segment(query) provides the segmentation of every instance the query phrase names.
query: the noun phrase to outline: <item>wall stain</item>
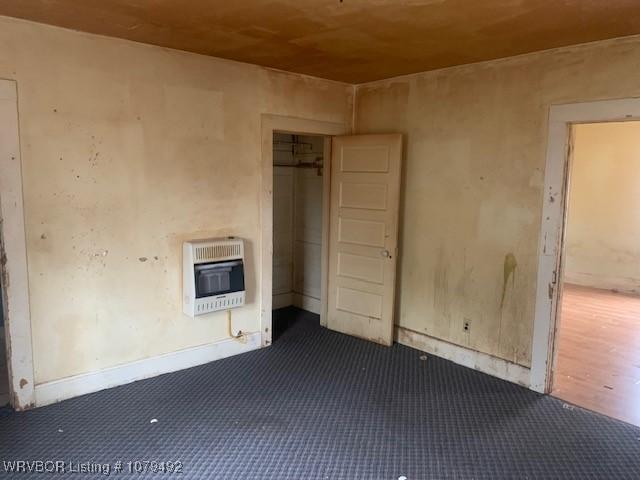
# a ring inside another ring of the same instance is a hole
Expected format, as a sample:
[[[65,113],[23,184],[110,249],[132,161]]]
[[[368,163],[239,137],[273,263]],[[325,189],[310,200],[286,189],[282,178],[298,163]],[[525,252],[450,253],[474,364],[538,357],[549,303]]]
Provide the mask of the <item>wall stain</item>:
[[[505,256],[504,263],[504,273],[502,294],[500,306],[501,310],[503,308],[508,282],[511,277],[511,279],[513,284],[515,284],[515,278],[514,274],[517,267],[517,261],[515,256],[513,253],[509,253]]]
[[[23,378],[21,379],[19,384],[21,389],[25,387],[28,383],[29,382],[25,379]]]
[[[446,318],[449,319],[449,285],[447,264],[444,249],[440,248],[437,262],[434,273],[433,286],[434,286],[433,299],[433,306],[434,310]]]
[[[6,266],[7,262],[7,258],[3,242],[0,242],[0,264],[2,268],[0,268],[0,272],[2,289],[5,292],[7,292],[10,284],[10,280],[8,272]],[[6,298],[3,297],[1,301],[6,302]],[[2,223],[0,219],[0,224]],[[7,347],[9,344],[7,342]],[[10,353],[7,354],[10,356]]]

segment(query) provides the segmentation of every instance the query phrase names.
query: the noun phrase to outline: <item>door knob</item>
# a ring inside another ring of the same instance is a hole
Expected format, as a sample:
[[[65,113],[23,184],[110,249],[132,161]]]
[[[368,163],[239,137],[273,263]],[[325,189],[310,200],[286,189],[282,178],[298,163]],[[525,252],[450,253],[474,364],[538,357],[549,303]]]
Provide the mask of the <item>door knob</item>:
[[[390,255],[390,252],[386,249],[385,249],[381,251],[382,258],[383,257],[388,258],[392,257]]]

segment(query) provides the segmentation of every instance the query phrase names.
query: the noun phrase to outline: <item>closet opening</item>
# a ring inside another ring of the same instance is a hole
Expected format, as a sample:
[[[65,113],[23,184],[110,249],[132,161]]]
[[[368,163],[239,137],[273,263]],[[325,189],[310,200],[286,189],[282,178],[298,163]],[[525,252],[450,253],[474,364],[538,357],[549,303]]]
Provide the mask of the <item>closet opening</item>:
[[[276,342],[289,332],[296,329],[313,328],[319,326],[323,300],[324,262],[326,253],[325,202],[328,198],[329,183],[325,178],[325,137],[321,136],[274,132],[273,137],[273,247],[272,292],[273,323],[272,342]]]

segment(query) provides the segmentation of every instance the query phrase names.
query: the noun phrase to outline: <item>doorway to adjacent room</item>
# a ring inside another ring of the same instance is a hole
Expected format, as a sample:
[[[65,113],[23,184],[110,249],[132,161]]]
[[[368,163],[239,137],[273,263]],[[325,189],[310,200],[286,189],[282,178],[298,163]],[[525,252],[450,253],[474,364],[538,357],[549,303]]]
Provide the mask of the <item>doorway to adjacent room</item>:
[[[556,360],[551,394],[570,403],[640,426],[640,121],[577,124],[572,126],[572,151],[569,157],[561,289],[558,313],[559,317],[556,338]]]

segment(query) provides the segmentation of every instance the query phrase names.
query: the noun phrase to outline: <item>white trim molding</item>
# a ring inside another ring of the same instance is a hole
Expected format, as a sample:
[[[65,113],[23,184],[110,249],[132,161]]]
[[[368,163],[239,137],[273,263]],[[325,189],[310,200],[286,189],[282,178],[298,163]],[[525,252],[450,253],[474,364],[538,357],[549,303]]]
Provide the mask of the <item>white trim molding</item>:
[[[525,387],[529,387],[530,370],[525,367],[494,356],[457,345],[408,329],[396,325],[396,341],[401,344],[453,362],[459,365],[470,368]]]
[[[565,222],[569,151],[571,139],[571,128],[572,124],[640,120],[640,98],[629,98],[558,105],[551,106],[549,114],[547,147],[542,212],[542,223],[540,232],[538,256],[538,271],[533,336],[530,388],[541,393],[550,393],[552,386],[552,376],[555,360],[555,333],[557,329],[557,308],[561,292],[563,238]]]
[[[275,294],[272,298],[272,309],[274,310],[284,308],[293,305],[293,293],[289,292],[290,293]]]
[[[39,407],[57,402],[66,399],[102,390],[200,365],[260,348],[261,338],[260,333],[256,332],[247,335],[245,343],[232,339],[228,339],[205,345],[194,347],[93,372],[35,385],[35,406]]]
[[[259,299],[260,303],[262,346],[267,346],[271,344],[272,336],[272,309],[273,305],[272,286],[273,252],[273,132],[314,135],[333,136],[350,134],[351,126],[344,124],[268,114],[263,114],[261,127],[262,153],[260,207],[260,294]],[[325,211],[330,194],[327,189],[330,184],[326,179],[330,174],[330,166],[326,159],[331,150],[326,147],[330,139],[325,139],[323,197],[323,209]],[[323,212],[323,245],[326,244],[326,237],[328,230],[328,218]],[[320,308],[321,324],[326,324],[325,314],[326,306]],[[321,305],[326,305],[326,288],[322,287]],[[324,246],[322,264],[326,265],[327,250]],[[326,282],[326,274],[323,267],[322,282]]]
[[[320,315],[321,313],[321,300],[310,296],[299,293],[294,292],[293,295],[292,304],[297,307],[310,312]]]
[[[274,310],[290,306],[294,306],[319,315],[321,314],[321,300],[310,296],[294,292],[289,293],[279,294],[273,295],[272,300],[272,309]]]
[[[9,375],[10,402],[15,409],[20,410],[31,408],[34,403],[34,375],[27,261],[21,166],[21,156],[19,138],[17,85],[15,81],[0,79],[0,215],[2,223],[2,271],[3,301],[8,371]]]
[[[564,269],[563,282],[571,284],[618,292],[636,296],[640,295],[640,279],[628,277],[603,275],[583,272],[570,272]]]

